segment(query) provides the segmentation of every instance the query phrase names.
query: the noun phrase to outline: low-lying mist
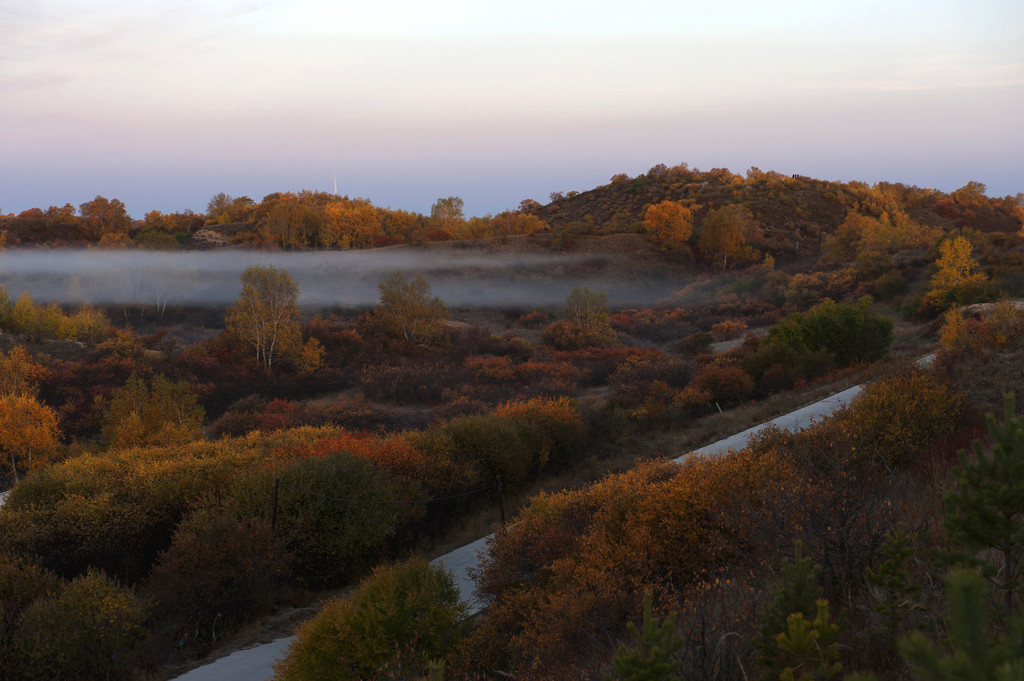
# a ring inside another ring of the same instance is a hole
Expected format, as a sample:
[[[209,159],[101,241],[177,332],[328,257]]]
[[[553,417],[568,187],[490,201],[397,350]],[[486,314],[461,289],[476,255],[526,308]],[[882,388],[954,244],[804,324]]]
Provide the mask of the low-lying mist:
[[[307,308],[359,306],[373,306],[379,298],[378,284],[392,274],[422,275],[430,281],[434,294],[453,307],[535,307],[561,304],[573,288],[584,286],[607,293],[612,304],[619,306],[652,304],[668,295],[680,283],[652,277],[629,281],[615,275],[611,254],[499,254],[470,249],[391,249],[387,250],[289,253],[236,250],[229,251],[169,252],[94,250],[0,250],[0,283],[13,299],[26,290],[36,301],[66,304],[150,304],[158,306],[223,306],[235,301],[240,291],[240,276],[245,268],[256,263],[286,269],[301,289],[300,304]]]

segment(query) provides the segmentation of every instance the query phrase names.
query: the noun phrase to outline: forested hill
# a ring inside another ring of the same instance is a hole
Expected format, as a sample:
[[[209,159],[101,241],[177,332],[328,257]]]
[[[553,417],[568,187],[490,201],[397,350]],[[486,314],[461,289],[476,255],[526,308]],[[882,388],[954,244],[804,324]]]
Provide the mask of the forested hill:
[[[861,182],[825,181],[799,175],[789,176],[753,168],[743,176],[721,168],[701,171],[682,164],[671,168],[660,165],[632,179],[623,173],[612,177],[610,183],[584,192],[553,193],[548,205],[524,202],[526,210],[548,223],[552,229],[583,231],[590,227],[604,232],[627,231],[641,227],[649,206],[665,201],[677,202],[692,208],[696,225],[711,211],[733,204],[747,206],[766,234],[785,235],[792,238],[817,238],[820,232],[831,233],[853,212],[874,218],[901,219],[905,216],[918,224],[946,229],[967,228],[986,232],[1019,230],[1023,216],[1019,197],[987,198],[984,184],[972,182],[952,193],[885,182],[870,186]]]
[[[741,176],[724,169],[701,171],[682,164],[669,168],[662,164],[635,178],[616,174],[608,184],[583,192],[553,193],[547,206],[527,198],[516,209],[493,215],[466,218],[461,197],[438,198],[428,215],[372,205],[371,200],[311,191],[272,193],[260,201],[217,193],[208,204],[206,213],[149,211],[143,220],[132,220],[121,201],[100,196],[81,204],[28,209],[17,215],[0,216],[0,247],[101,245],[105,247],[168,250],[237,246],[289,250],[360,249],[431,241],[468,240],[550,233],[559,238],[587,234],[646,233],[664,247],[694,250],[701,263],[719,260],[722,268],[768,254],[786,258],[823,255],[829,235],[838,235],[840,256],[849,257],[854,250],[897,250],[920,247],[946,231],[1015,232],[1024,226],[1023,195],[988,198],[983,184],[974,181],[951,193],[891,183],[832,182],[751,169]],[[550,243],[560,249],[565,241],[556,237]]]

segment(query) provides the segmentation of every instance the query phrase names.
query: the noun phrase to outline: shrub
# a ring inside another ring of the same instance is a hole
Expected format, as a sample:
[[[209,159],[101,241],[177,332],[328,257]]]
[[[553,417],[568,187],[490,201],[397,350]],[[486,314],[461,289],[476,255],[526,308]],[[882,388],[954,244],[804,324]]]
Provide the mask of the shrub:
[[[536,463],[538,469],[551,465],[558,467],[565,467],[579,460],[586,448],[588,437],[587,428],[578,410],[567,398],[553,399],[536,398],[525,401],[510,402],[495,410],[495,414],[512,422],[525,445],[531,452],[531,457]]]
[[[53,597],[37,600],[22,613],[12,638],[11,655],[4,662],[4,672],[16,679],[35,680],[65,679],[69,681],[125,678],[132,666],[134,646],[144,637],[145,609],[143,603],[131,592],[99,572],[92,571],[70,582]]]
[[[710,396],[710,400],[724,407],[736,405],[751,397],[754,386],[753,379],[739,367],[733,366],[721,366],[712,364],[702,368],[691,383],[696,390],[705,392]]]
[[[216,626],[239,624],[252,617],[269,611],[274,602],[281,579],[287,575],[289,559],[283,548],[284,541],[274,536],[269,523],[262,519],[236,517],[207,509],[196,512],[179,526],[170,547],[161,554],[146,583],[145,592],[152,599],[159,624],[166,633],[175,637],[193,632],[193,643],[212,644],[216,637]],[[204,641],[198,632],[210,635]]]
[[[428,661],[447,656],[461,637],[466,613],[453,579],[442,567],[428,565],[423,559],[414,559],[404,563],[379,567],[348,597],[329,601],[315,618],[299,627],[297,637],[284,659],[275,664],[275,681],[323,681],[368,679],[385,670],[397,673],[406,672],[405,678],[417,678],[422,675]]]
[[[693,368],[692,364],[679,358],[666,357],[659,352],[650,354],[633,356],[620,363],[607,381],[619,397],[636,399],[643,396],[654,381],[660,381],[671,387],[678,388],[684,387],[693,377]]]
[[[485,480],[493,481],[496,475],[501,475],[504,483],[512,487],[524,482],[534,467],[534,457],[540,452],[532,452],[520,436],[519,431],[511,421],[494,414],[476,414],[457,418],[440,428],[440,433],[451,441],[453,457],[458,461],[480,464]]]
[[[852,402],[845,416],[851,433],[855,435],[858,453],[863,457],[877,457],[888,464],[907,464],[939,439],[954,432],[962,415],[963,397],[955,389],[937,379],[934,375],[914,367],[906,367],[893,376],[868,383]]]
[[[836,303],[827,298],[806,313],[789,315],[769,330],[765,342],[786,345],[800,352],[826,350],[834,354],[837,365],[848,366],[855,363],[878,360],[887,352],[892,336],[893,320],[870,313],[871,298],[864,297],[857,303]]]
[[[482,665],[506,664],[514,674],[535,665],[547,671],[579,660],[577,656],[593,642],[613,639],[637,612],[638,598],[644,587],[656,583],[669,590],[684,588],[734,561],[750,559],[755,540],[740,517],[725,510],[732,505],[759,504],[776,494],[784,494],[793,472],[775,456],[738,453],[717,459],[692,460],[681,466],[664,462],[645,464],[577,490],[535,496],[506,533],[494,536],[478,577],[478,592],[494,599],[487,616],[473,633],[471,645]]]
[[[725,320],[714,324],[713,323],[710,332],[715,341],[723,341],[738,338],[747,328],[747,323],[737,320]]]
[[[704,332],[695,332],[684,337],[677,342],[675,346],[675,351],[680,354],[695,355],[701,354],[707,352],[714,340],[710,333]]]
[[[377,399],[410,402],[437,402],[443,398],[445,390],[455,387],[461,380],[460,372],[443,363],[406,362],[393,365],[367,365],[361,371],[359,381],[367,396]]]
[[[411,514],[422,511],[416,506],[396,506],[391,503],[399,499],[418,499],[424,496],[417,486],[392,477],[371,462],[342,452],[317,458],[311,457],[282,461],[275,466],[268,466],[242,474],[227,493],[224,503],[225,510],[240,517],[267,517],[271,515],[275,477],[280,478],[276,517],[278,534],[286,539],[286,547],[294,556],[295,575],[305,584],[315,588],[338,586],[359,573],[380,556],[389,541]]]
[[[343,432],[316,443],[311,449],[313,456],[325,456],[336,453],[344,452],[371,462],[385,469],[392,475],[420,484],[430,497],[444,496],[472,489],[480,485],[479,466],[465,465],[454,460],[449,441],[444,438],[433,439],[420,433],[407,433],[385,436],[365,435]]]
[[[524,328],[533,329],[539,329],[546,325],[549,321],[549,315],[542,311],[536,310],[522,315],[517,319],[516,324]]]
[[[22,611],[38,599],[51,596],[57,591],[59,584],[57,577],[48,571],[23,558],[0,554],[0,658],[7,659],[10,637],[14,630],[16,622]]]

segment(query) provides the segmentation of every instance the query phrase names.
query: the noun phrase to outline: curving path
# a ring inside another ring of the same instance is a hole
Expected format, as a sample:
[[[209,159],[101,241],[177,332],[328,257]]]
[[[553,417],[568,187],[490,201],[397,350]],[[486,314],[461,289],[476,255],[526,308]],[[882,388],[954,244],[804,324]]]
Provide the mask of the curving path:
[[[287,637],[269,643],[238,651],[173,679],[172,681],[266,681],[273,676],[272,662],[283,656],[294,637]],[[753,434],[770,425],[789,430],[804,428],[817,418],[831,414],[836,408],[850,403],[862,389],[858,385],[762,424],[753,427],[678,457],[674,461],[680,463],[690,456],[716,456],[733,449],[742,448]],[[451,572],[471,613],[479,612],[484,605],[474,595],[474,585],[468,570],[477,567],[491,534],[433,560],[430,564],[441,564]]]

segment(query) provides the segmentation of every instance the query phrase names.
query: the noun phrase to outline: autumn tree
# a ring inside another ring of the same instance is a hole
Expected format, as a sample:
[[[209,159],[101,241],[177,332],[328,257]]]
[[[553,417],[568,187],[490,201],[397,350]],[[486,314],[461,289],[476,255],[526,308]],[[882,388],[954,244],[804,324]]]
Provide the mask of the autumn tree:
[[[99,194],[94,200],[80,204],[81,225],[85,232],[87,237],[98,240],[105,236],[125,234],[129,231],[132,221],[126,210],[124,203],[117,199],[107,199]]]
[[[675,201],[667,200],[648,207],[644,220],[644,229],[657,241],[664,244],[677,245],[685,243],[690,237],[693,229],[693,218],[692,209]]]
[[[544,333],[545,341],[561,349],[573,349],[590,346],[603,346],[613,344],[616,339],[616,334],[610,323],[607,294],[602,291],[592,291],[587,287],[573,289],[567,299],[562,315],[562,320],[551,325]]]
[[[321,239],[322,246],[338,248],[368,248],[372,246],[376,238],[382,235],[380,213],[369,201],[361,199],[353,200],[344,199],[327,204],[324,208],[324,219],[323,223],[325,234]]]
[[[228,193],[220,192],[211,198],[207,205],[207,216],[210,221],[216,221],[219,216],[227,211],[232,205],[233,199]]]
[[[702,253],[715,263],[721,259],[722,269],[726,269],[730,262],[747,262],[757,257],[757,252],[747,242],[759,233],[759,227],[751,212],[745,205],[731,204],[710,212],[703,222],[698,244]]]
[[[11,349],[6,355],[0,352],[0,397],[12,397],[16,396],[33,397],[37,395],[39,385],[46,373],[45,368],[34,361],[27,351],[20,345]]]
[[[961,286],[984,283],[988,278],[984,273],[976,272],[978,264],[971,255],[972,246],[969,240],[961,236],[955,236],[939,244],[939,256],[935,263],[938,269],[931,279],[932,290],[927,294],[934,300],[940,300]]]
[[[242,289],[240,297],[227,311],[226,324],[229,333],[252,346],[256,360],[260,365],[269,370],[279,358],[297,352],[301,346],[300,314],[297,304],[299,288],[286,271],[269,265],[254,265],[246,268],[241,277]]]
[[[23,471],[32,470],[50,461],[56,455],[60,432],[56,413],[33,397],[18,395],[0,397],[0,432],[3,436],[0,440],[0,450],[10,462],[12,474],[16,482],[19,478],[19,468]]]
[[[105,413],[103,434],[110,446],[120,448],[134,446],[182,444],[199,439],[202,435],[201,428],[205,414],[195,395],[185,381],[173,382],[159,374],[148,384],[133,373],[122,388],[115,392]]]
[[[10,322],[9,318],[14,306],[4,286],[0,285],[0,328],[6,328]]]
[[[446,306],[438,297],[432,296],[430,283],[419,274],[411,281],[404,274],[396,273],[379,284],[380,300],[374,311],[374,323],[385,335],[409,347],[430,347],[447,337],[444,321],[448,313]]]
[[[532,214],[519,210],[517,211],[504,211],[494,216],[489,223],[489,230],[491,236],[508,236],[526,234],[542,231],[549,228],[546,222]]]
[[[464,201],[459,197],[452,196],[445,198],[439,198],[433,205],[431,209],[431,218],[435,223],[438,228],[450,232],[460,223],[464,220]]]
[[[51,227],[59,225],[74,225],[78,219],[76,209],[72,204],[68,203],[61,207],[51,206],[46,210],[46,218],[47,226]]]

